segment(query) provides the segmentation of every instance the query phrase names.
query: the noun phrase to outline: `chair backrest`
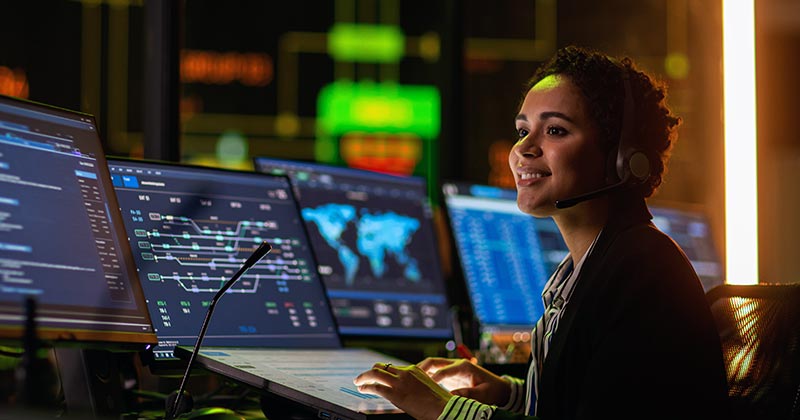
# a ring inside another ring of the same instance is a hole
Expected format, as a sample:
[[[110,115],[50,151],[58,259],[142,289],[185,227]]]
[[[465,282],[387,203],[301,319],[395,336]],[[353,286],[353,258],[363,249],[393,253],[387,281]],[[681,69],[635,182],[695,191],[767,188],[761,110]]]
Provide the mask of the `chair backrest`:
[[[761,419],[800,419],[800,284],[777,284],[735,285],[723,284],[712,289],[706,294],[719,331],[726,365],[732,413],[736,418]]]

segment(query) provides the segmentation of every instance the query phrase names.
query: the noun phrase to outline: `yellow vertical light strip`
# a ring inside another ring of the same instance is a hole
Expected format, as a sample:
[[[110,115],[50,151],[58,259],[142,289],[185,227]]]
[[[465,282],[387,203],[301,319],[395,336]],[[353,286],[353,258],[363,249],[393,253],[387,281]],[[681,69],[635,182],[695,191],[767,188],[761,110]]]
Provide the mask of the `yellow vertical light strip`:
[[[722,0],[724,105],[724,138],[726,254],[726,282],[737,284],[754,284],[758,282],[757,154],[756,115],[754,0]]]

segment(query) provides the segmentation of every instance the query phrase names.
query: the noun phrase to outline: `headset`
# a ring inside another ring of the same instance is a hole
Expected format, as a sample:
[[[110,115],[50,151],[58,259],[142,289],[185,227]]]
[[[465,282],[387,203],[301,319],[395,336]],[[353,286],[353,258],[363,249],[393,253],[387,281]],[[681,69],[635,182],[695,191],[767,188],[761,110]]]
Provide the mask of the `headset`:
[[[629,72],[625,67],[622,67],[622,82],[625,96],[623,106],[623,113],[619,145],[616,158],[616,172],[619,181],[627,185],[635,185],[643,183],[650,177],[651,171],[650,161],[645,152],[638,146],[634,132],[635,124],[635,102],[633,97],[630,79]]]
[[[590,192],[566,199],[555,201],[555,207],[561,209],[571,207],[581,202],[598,197],[603,194],[619,189],[641,184],[647,181],[651,174],[651,163],[646,153],[638,146],[635,133],[635,112],[636,106],[632,91],[629,72],[622,63],[612,59],[621,68],[621,76],[624,93],[622,119],[619,142],[616,154],[609,155],[609,162],[613,161],[616,169],[614,174],[617,179],[612,184]]]

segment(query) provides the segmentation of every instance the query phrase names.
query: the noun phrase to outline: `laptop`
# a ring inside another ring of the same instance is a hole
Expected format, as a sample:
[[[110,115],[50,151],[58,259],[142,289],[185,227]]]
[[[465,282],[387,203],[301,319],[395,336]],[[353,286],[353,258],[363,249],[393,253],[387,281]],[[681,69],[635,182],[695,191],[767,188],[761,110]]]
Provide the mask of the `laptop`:
[[[203,347],[195,361],[199,365],[211,371],[302,405],[315,417],[332,420],[399,419],[411,418],[385,399],[375,395],[360,393],[352,382],[357,375],[373,367],[374,363],[390,363],[394,365],[403,366],[410,363],[369,350],[356,348],[330,349],[217,349]],[[174,351],[180,357],[188,361],[193,348],[181,346]],[[268,406],[264,413],[271,418]]]
[[[409,364],[403,361],[369,350],[343,348],[300,214],[288,177],[168,163],[109,158],[108,164],[134,257],[159,344],[145,359],[151,366],[178,361],[185,369],[185,361],[172,349],[192,348],[212,297],[262,241],[271,243],[273,250],[243,275],[217,304],[196,363],[210,370],[339,418],[363,419],[370,415],[403,414],[384,399],[359,393],[352,382],[354,377],[377,363]],[[311,360],[333,360],[326,368],[312,364]],[[286,369],[293,366],[306,366],[299,370]]]
[[[568,252],[567,248],[552,218],[535,218],[520,211],[516,202],[516,190],[460,181],[447,181],[442,184],[444,207],[457,256],[459,270],[466,286],[467,298],[476,325],[472,328],[477,334],[477,345],[489,363],[526,363],[529,351],[530,331],[543,313],[541,293],[547,281]]]
[[[347,340],[367,342],[371,346],[380,346],[382,342],[391,348],[411,342],[430,342],[443,344],[454,337],[444,276],[441,267],[435,223],[424,177],[399,176],[358,169],[256,156],[254,160],[256,170],[263,173],[287,175],[292,181],[312,243],[312,247],[335,314],[340,334]]]

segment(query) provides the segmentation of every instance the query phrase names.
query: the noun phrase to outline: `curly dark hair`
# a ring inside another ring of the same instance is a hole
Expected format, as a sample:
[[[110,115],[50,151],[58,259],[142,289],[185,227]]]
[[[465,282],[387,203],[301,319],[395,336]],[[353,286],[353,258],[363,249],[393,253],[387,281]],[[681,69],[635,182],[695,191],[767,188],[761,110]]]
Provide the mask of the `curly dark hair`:
[[[650,177],[641,184],[636,186],[638,192],[644,197],[650,197],[662,182],[672,147],[677,138],[677,130],[682,120],[673,114],[666,104],[666,84],[638,69],[629,57],[618,59],[590,49],[574,46],[568,46],[558,50],[552,58],[540,66],[527,84],[523,96],[535,85],[547,76],[555,74],[568,77],[584,95],[589,112],[600,131],[602,145],[609,155],[609,173],[616,177],[614,163],[619,144],[625,95],[624,91],[623,72],[627,72],[635,105],[634,127],[631,131],[637,146],[647,155],[650,162]]]

